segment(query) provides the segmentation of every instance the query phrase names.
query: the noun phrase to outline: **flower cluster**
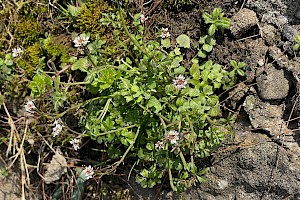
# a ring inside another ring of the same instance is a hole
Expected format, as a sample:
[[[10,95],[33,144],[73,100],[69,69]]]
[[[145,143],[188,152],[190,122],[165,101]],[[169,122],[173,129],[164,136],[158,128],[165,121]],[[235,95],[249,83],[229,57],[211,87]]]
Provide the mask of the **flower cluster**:
[[[177,131],[173,130],[169,131],[165,136],[165,139],[171,142],[171,144],[176,144],[178,139],[179,139],[179,133]]]
[[[182,89],[186,87],[187,83],[187,81],[186,81],[184,76],[182,75],[178,75],[180,76],[175,77],[175,79],[173,79],[173,83],[174,87],[178,89]]]
[[[164,149],[165,145],[165,141],[169,142],[176,147],[177,143],[179,139],[179,135],[180,135],[177,131],[173,130],[172,130],[167,133],[166,133],[164,137],[164,141],[157,141],[155,144],[155,148],[159,150]]]
[[[155,144],[155,148],[159,149],[159,150],[164,148],[164,142],[160,141],[159,141]]]
[[[92,167],[89,165],[88,167],[84,167],[86,168],[82,171],[84,172],[86,176],[86,180],[91,179],[89,178],[93,178],[94,172],[93,167]]]
[[[60,117],[59,119],[55,120],[54,124],[52,124],[56,126],[53,128],[53,132],[52,133],[53,137],[55,137],[61,133],[63,128],[62,123],[63,123]]]
[[[14,57],[18,57],[22,52],[23,54],[23,50],[19,47],[15,48],[12,50],[12,56]]]
[[[79,150],[80,149],[80,145],[81,141],[80,139],[75,139],[77,138],[73,139],[70,141],[70,144],[72,144],[75,151]]]
[[[140,20],[142,24],[146,23],[144,22],[148,20],[148,17],[144,17],[146,16],[143,14],[140,16]]]
[[[36,110],[36,107],[32,100],[28,100],[26,104],[25,105],[25,111],[28,113],[32,113],[35,108]]]
[[[89,36],[84,36],[86,35],[82,34],[79,36],[75,37],[74,41],[73,41],[75,45],[73,46],[77,47],[86,46],[89,42]]]
[[[168,30],[168,28],[162,28],[162,32],[160,36],[162,38],[167,38],[171,36]]]

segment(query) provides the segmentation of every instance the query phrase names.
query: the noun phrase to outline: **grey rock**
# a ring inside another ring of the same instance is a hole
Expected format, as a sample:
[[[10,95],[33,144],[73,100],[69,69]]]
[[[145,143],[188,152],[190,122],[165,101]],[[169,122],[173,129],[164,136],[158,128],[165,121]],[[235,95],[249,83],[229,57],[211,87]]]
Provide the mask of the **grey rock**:
[[[243,9],[242,9],[236,14],[231,18],[231,25],[230,29],[233,35],[233,36],[237,37],[237,38],[242,36],[244,34],[250,29],[258,23],[258,20],[255,12],[251,10],[245,8]]]
[[[299,19],[300,21],[300,11],[298,11],[295,13],[295,17]]]
[[[288,41],[292,42],[294,41],[294,37],[297,33],[297,30],[290,26],[286,25],[287,26],[284,26],[282,33],[282,34]]]
[[[56,153],[53,157],[51,161],[47,166],[47,170],[44,177],[45,183],[47,184],[51,183],[60,179],[63,174],[67,172],[67,162],[65,158],[58,152],[56,152]]]
[[[236,199],[257,200],[261,199],[268,200],[280,200],[299,192],[300,178],[300,174],[299,161],[291,162],[289,161],[290,153],[279,145],[268,141],[264,135],[256,133],[248,132],[243,135],[251,140],[255,134],[255,143],[242,143],[248,146],[241,150],[233,152],[228,152],[220,156],[215,158],[215,164],[207,175],[208,181],[201,184],[199,188],[191,192],[186,193],[182,196],[187,199],[219,200],[224,199]],[[226,189],[218,186],[225,182],[226,182]]]
[[[288,8],[285,1],[283,0],[278,0],[274,1],[270,0],[247,0],[246,5],[246,7],[251,8],[249,9],[255,10],[258,14],[262,16],[264,14],[268,12],[276,11],[280,13],[285,13]]]
[[[289,88],[289,84],[288,80],[284,77],[284,71],[275,69],[271,64],[268,64],[265,70],[266,75],[264,73],[258,76],[256,82],[257,80],[257,85],[259,94],[262,99],[267,100],[272,100],[281,99],[285,98],[288,94]]]
[[[264,22],[268,22],[267,23],[275,25],[280,28],[281,28],[288,23],[288,18],[282,15],[277,11],[272,11],[268,12],[264,14],[263,13],[262,20],[260,21]]]
[[[247,113],[249,117],[251,124],[255,129],[258,128],[263,129],[267,131],[269,131],[272,136],[280,135],[282,133],[287,130],[285,123],[282,118],[284,110],[284,106],[282,105],[278,106],[276,105],[272,105],[268,103],[262,102],[257,96],[253,95],[248,95],[250,96],[247,96],[243,105],[245,110]]]
[[[277,30],[273,25],[267,24],[262,26],[261,27],[261,31],[263,39],[267,42],[267,44],[271,45],[278,41],[279,39],[280,41],[279,33],[278,35]]]

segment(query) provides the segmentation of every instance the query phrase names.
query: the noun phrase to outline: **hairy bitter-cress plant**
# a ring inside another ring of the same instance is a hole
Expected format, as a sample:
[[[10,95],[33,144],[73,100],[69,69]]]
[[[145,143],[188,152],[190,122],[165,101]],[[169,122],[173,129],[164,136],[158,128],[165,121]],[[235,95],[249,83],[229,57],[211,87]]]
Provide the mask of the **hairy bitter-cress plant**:
[[[97,39],[87,46],[84,50],[88,56],[79,59],[74,63],[72,69],[80,70],[87,73],[85,81],[89,83],[86,88],[98,97],[97,101],[90,103],[88,107],[88,115],[80,119],[86,136],[91,138],[104,146],[110,159],[119,159],[125,156],[133,162],[133,170],[137,172],[136,180],[143,188],[151,188],[161,181],[164,176],[168,176],[173,191],[180,191],[204,180],[203,175],[206,170],[197,167],[196,159],[209,156],[212,148],[218,146],[223,139],[225,134],[231,130],[229,125],[220,119],[220,110],[219,99],[215,92],[219,88],[227,88],[234,83],[237,73],[243,75],[240,68],[244,66],[232,61],[233,71],[226,71],[224,67],[209,60],[204,62],[202,54],[193,58],[189,67],[185,67],[181,64],[183,60],[182,49],[190,49],[190,38],[186,35],[180,35],[176,40],[176,46],[172,49],[170,38],[165,37],[159,41],[143,41],[143,27],[140,21],[141,13],[134,16],[134,26],[129,29],[124,20],[124,13],[122,9],[117,13],[106,13],[101,21],[105,25],[111,25],[114,29],[114,35],[117,39],[120,32],[125,32],[130,40],[130,46],[123,45],[123,54],[117,59],[110,59],[102,47],[105,42]],[[215,42],[213,36],[216,29],[224,29],[229,27],[229,20],[223,17],[223,13],[219,9],[214,11],[212,15],[204,14],[205,21],[212,24],[209,30],[209,34],[200,39],[199,52],[210,52]]]
[[[164,28],[157,35],[161,35],[160,40],[152,40],[144,41],[143,36],[144,28],[141,22],[141,14],[136,14],[133,18],[133,25],[129,25],[125,20],[125,12],[121,9],[116,13],[104,13],[101,21],[102,25],[110,26],[113,30],[114,43],[119,47],[118,55],[114,55],[108,50],[106,41],[98,37],[90,43],[88,34],[75,35],[73,39],[83,56],[70,59],[71,69],[86,75],[84,82],[77,84],[85,84],[88,91],[94,96],[82,105],[86,105],[87,115],[83,116],[80,121],[85,136],[97,141],[102,146],[101,151],[106,152],[108,158],[102,162],[101,168],[107,168],[107,174],[115,169],[118,165],[124,161],[132,166],[130,172],[136,172],[136,181],[144,188],[152,188],[167,176],[172,190],[179,192],[197,183],[205,180],[203,174],[207,171],[199,166],[199,160],[210,155],[211,151],[221,143],[227,133],[231,132],[231,118],[224,120],[221,116],[221,111],[216,90],[226,89],[232,86],[236,80],[237,75],[244,75],[242,70],[244,63],[231,62],[232,69],[226,69],[221,65],[205,59],[216,43],[214,36],[217,29],[223,30],[229,28],[229,19],[223,17],[224,13],[219,9],[215,9],[211,15],[206,13],[203,16],[207,24],[211,24],[207,35],[200,38],[196,56],[188,62],[190,66],[182,66],[186,55],[182,54],[191,48],[191,42],[189,36],[182,34],[176,38],[176,46],[172,43],[168,29]],[[32,90],[32,96],[37,97],[43,94],[47,88],[54,84],[55,94],[53,99],[56,111],[67,100],[64,94],[59,95],[60,85],[59,75],[56,79],[52,79],[41,71],[34,76],[30,86]],[[127,35],[127,40],[120,40],[120,34]]]

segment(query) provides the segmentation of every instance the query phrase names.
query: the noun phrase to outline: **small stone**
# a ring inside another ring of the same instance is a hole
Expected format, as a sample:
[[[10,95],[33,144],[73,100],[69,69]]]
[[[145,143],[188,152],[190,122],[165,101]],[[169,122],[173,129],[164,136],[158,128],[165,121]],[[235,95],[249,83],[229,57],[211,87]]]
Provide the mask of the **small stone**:
[[[299,19],[300,19],[300,11],[298,11],[295,13],[295,17]]]
[[[275,43],[279,38],[277,38],[277,36],[276,32],[277,32],[275,27],[269,24],[262,26],[261,29],[262,32],[262,36],[269,45],[271,45]]]
[[[243,9],[242,9],[235,15],[231,18],[231,25],[230,29],[233,35],[233,36],[237,38],[242,36],[244,34],[250,29],[258,23],[258,19],[255,12],[251,10],[245,8]]]
[[[269,132],[272,136],[279,135],[287,129],[285,123],[282,118],[284,110],[284,106],[282,105],[272,105],[268,103],[263,102],[255,95],[251,95],[247,96],[243,105],[245,110],[249,117],[252,127],[256,129],[259,128],[263,129]]]
[[[288,26],[284,26],[282,33],[282,34],[288,41],[293,42],[294,42],[294,36],[295,36],[297,32],[298,31],[293,28],[293,27],[286,25]]]
[[[67,172],[67,167],[68,165],[66,159],[57,151],[50,162],[47,166],[47,170],[45,173],[44,179],[46,184],[49,184],[58,180],[62,177],[61,176]]]
[[[266,71],[265,69],[266,74],[261,74],[261,75],[257,77],[257,85],[260,97],[265,100],[272,100],[281,99],[285,98],[288,94],[289,88],[289,84],[288,80],[284,77],[284,71],[275,69],[273,66],[268,65]]]

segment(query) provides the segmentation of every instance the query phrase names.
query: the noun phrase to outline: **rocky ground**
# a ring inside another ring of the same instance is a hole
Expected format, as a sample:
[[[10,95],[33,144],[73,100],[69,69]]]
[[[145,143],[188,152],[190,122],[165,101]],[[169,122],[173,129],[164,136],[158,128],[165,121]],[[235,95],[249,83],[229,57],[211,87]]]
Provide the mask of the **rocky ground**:
[[[237,87],[232,94],[236,96],[232,100],[235,105],[241,104],[240,120],[236,122],[236,135],[232,144],[220,150],[214,156],[214,162],[207,176],[208,181],[185,194],[186,199],[252,199],[300,199],[300,178],[299,174],[300,159],[298,121],[292,119],[297,117],[299,113],[299,105],[298,101],[299,91],[299,69],[300,65],[299,58],[295,56],[292,48],[294,35],[299,34],[300,28],[299,24],[300,20],[299,1],[275,1],[271,0],[261,1],[249,0],[244,2],[243,7],[236,13],[232,17],[231,33],[237,39],[228,41],[219,46],[217,51],[222,51],[224,55],[215,53],[217,60],[221,60],[225,63],[231,58],[242,56],[244,61],[248,64],[247,79],[242,85],[243,90]],[[235,47],[230,50],[230,46]]]
[[[300,199],[300,166],[299,129],[297,117],[299,116],[299,83],[300,61],[293,50],[294,36],[300,33],[300,3],[296,0],[248,0],[243,2],[233,1],[223,1],[223,7],[228,13],[232,14],[231,18],[232,22],[230,32],[215,49],[211,58],[226,66],[231,59],[241,60],[247,63],[246,79],[235,87],[229,94],[229,102],[233,108],[240,108],[239,118],[235,125],[235,140],[230,140],[212,156],[213,162],[207,175],[208,181],[195,188],[184,193],[184,199],[220,200],[229,199],[243,200],[274,199]],[[177,199],[176,195],[171,192],[161,192],[156,190],[154,195],[150,192],[142,193],[143,198],[150,199],[156,198],[165,199]]]

